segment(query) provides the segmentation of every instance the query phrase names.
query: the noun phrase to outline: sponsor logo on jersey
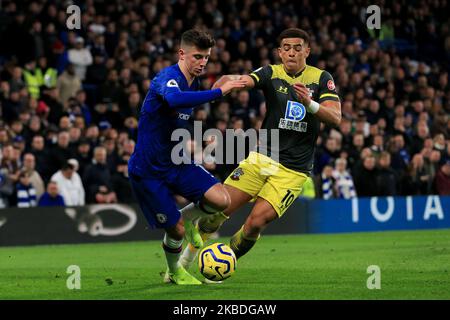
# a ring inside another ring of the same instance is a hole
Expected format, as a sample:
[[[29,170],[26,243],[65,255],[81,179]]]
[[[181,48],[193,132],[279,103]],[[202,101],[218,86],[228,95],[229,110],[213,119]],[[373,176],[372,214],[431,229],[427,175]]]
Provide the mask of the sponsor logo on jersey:
[[[333,80],[328,80],[327,85],[327,87],[330,91],[335,90],[335,84]]]
[[[166,85],[168,86],[166,87],[178,87],[178,82],[177,84],[176,80],[172,79],[168,81]]]
[[[233,173],[231,177],[232,180],[238,181],[240,178],[240,176],[244,174],[243,169],[241,168],[237,168]]]
[[[299,102],[288,100],[286,108],[285,117],[285,119],[296,121],[300,121],[304,119],[306,114],[306,109],[303,104]]]
[[[282,129],[298,131],[299,132],[307,132],[307,122],[294,121],[281,118],[279,122],[279,124],[278,128]]]
[[[285,118],[280,119],[278,128],[282,129],[298,131],[299,132],[307,132],[307,122],[302,122],[306,115],[306,109],[303,104],[299,102],[288,100],[285,113]]]

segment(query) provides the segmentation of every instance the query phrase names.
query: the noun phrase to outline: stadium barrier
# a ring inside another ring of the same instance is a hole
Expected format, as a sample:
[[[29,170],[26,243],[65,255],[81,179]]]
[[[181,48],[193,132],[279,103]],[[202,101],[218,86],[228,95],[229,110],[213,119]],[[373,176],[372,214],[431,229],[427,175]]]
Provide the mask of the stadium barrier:
[[[331,233],[373,231],[450,228],[450,196],[418,196],[416,197],[377,197],[348,200],[319,200],[297,199],[282,219],[275,221],[266,229],[265,234]],[[0,210],[0,246],[76,243],[87,243],[148,240],[161,240],[163,235],[162,230],[150,230],[137,205],[115,204],[108,205],[93,205],[81,207],[59,208],[30,208],[24,209],[12,208]],[[253,205],[249,204],[236,212],[220,231],[220,236],[230,236],[241,227]]]
[[[372,231],[403,230],[432,229],[441,228],[450,228],[450,196],[429,196],[385,197],[357,198],[350,200],[326,200],[312,201],[307,204],[306,212],[308,212],[308,216],[307,229],[309,233],[330,233]]]

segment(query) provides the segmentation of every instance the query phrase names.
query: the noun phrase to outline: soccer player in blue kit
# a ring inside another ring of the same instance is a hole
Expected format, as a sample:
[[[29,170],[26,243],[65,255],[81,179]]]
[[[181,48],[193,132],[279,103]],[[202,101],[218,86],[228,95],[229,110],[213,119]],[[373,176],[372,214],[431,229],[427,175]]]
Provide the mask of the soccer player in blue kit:
[[[198,91],[199,83],[198,77],[203,71],[209,58],[211,50],[216,41],[206,32],[192,29],[182,33],[178,63],[162,69],[152,80],[150,88],[144,100],[139,119],[137,144],[134,152],[129,161],[129,170],[130,182],[136,198],[147,221],[152,228],[163,228],[165,232],[162,246],[165,253],[168,267],[165,280],[181,285],[202,283],[184,269],[179,261],[184,236],[191,243],[196,243],[200,248],[203,244],[201,238],[191,221],[203,214],[212,214],[225,210],[230,204],[229,196],[222,184],[202,167],[193,163],[175,165],[171,157],[173,147],[179,142],[171,140],[172,131],[186,126],[194,107],[219,98],[235,89],[245,88],[245,82],[241,80],[229,81],[214,90]],[[174,195],[179,195],[193,202],[185,208],[183,215],[177,208]]]

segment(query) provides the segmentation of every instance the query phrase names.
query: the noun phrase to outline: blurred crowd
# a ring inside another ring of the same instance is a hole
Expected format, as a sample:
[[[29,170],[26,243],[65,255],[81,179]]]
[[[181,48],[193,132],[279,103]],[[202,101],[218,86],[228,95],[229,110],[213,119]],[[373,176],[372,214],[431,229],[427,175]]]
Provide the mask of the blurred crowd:
[[[231,0],[191,1],[184,0],[84,1],[35,1],[1,1],[0,11],[0,206],[79,205],[90,203],[134,202],[128,182],[127,162],[134,149],[139,112],[152,78],[163,68],[176,62],[179,39],[183,31],[193,27],[209,29],[217,42],[201,80],[203,89],[208,89],[222,74],[247,74],[263,65],[278,63],[276,38],[284,28],[299,27],[309,32],[312,39],[308,64],[327,70],[333,75],[341,99],[343,119],[338,129],[323,126],[317,145],[314,174],[311,178],[311,196],[327,199],[382,195],[450,194],[450,87],[449,82],[450,40],[449,7],[447,1],[436,0],[381,2],[381,30],[368,30],[366,24],[366,11],[369,1],[286,1]],[[191,120],[202,121],[203,128],[236,129],[260,128],[267,107],[260,92],[253,90],[233,93],[223,99],[197,108]],[[81,29],[68,30],[66,8],[73,3],[81,8]],[[221,165],[208,161],[204,166],[223,181],[236,165]],[[203,146],[191,144],[193,154],[199,154],[208,141]]]

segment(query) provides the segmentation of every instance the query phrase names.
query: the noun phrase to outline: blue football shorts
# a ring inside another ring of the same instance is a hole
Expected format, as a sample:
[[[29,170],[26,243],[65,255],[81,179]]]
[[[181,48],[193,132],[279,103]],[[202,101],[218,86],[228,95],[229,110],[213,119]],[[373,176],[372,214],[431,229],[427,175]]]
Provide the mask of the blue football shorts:
[[[219,182],[216,178],[200,165],[192,164],[181,164],[173,167],[163,173],[159,172],[150,178],[143,178],[130,173],[130,181],[134,194],[145,217],[149,224],[153,228],[169,228],[175,226],[179,221],[181,214],[177,207],[174,195],[178,194],[193,202],[197,202],[201,200],[203,196],[211,187]]]

